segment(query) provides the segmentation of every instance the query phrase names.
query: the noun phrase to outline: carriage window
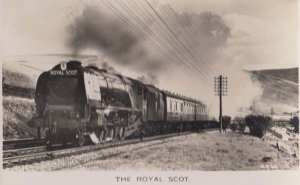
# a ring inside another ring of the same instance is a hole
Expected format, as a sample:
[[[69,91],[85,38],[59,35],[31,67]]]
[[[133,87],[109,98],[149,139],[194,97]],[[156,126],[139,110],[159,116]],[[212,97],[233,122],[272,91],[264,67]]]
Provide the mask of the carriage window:
[[[170,110],[172,110],[172,101],[170,99]]]
[[[183,103],[181,103],[181,112],[183,112]]]
[[[177,102],[175,102],[175,109],[177,112]]]

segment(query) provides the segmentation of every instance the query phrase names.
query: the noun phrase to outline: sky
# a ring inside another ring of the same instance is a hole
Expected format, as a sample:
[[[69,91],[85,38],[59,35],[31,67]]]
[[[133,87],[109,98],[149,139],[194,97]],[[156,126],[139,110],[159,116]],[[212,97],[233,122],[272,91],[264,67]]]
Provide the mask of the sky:
[[[133,25],[145,34],[137,33],[109,8],[107,1],[51,0],[42,1],[34,0],[21,1],[15,0],[1,0],[1,54],[5,61],[25,60],[30,65],[46,71],[59,61],[57,57],[40,57],[45,54],[79,54],[96,55],[101,62],[105,61],[117,71],[124,75],[136,78],[143,76],[157,76],[157,81],[155,85],[162,89],[166,89],[203,100],[217,111],[216,99],[213,95],[213,77],[220,74],[227,75],[231,82],[230,86],[231,96],[224,100],[230,102],[236,101],[235,105],[228,109],[232,112],[242,105],[250,105],[252,101],[261,95],[260,85],[252,82],[249,75],[245,74],[242,70],[255,69],[286,68],[298,66],[298,1],[294,0],[189,0],[135,0],[128,2],[121,0],[108,1],[129,20]],[[165,20],[164,24],[151,8],[155,10]],[[165,11],[174,16],[172,21]],[[133,13],[137,14],[138,18],[131,17]],[[245,98],[244,94],[250,93],[249,98]],[[145,7],[149,12],[145,13]],[[134,10],[132,14],[129,9]]]
[[[180,11],[190,11],[194,12],[211,11],[220,14],[230,26],[232,35],[228,44],[228,50],[238,56],[235,56],[236,60],[245,60],[246,65],[250,67],[268,66],[272,67],[281,66],[296,66],[297,48],[297,0],[267,0],[263,1],[255,0],[214,0],[210,1],[198,0],[187,0],[183,1],[177,0],[166,0],[164,1],[150,1],[157,6],[168,3]],[[13,0],[2,0],[2,35],[3,43],[11,43],[2,45],[1,51],[3,56],[12,55],[25,55],[45,53],[68,53],[69,51],[62,42],[67,34],[65,28],[75,11],[85,4],[89,4],[90,0],[85,2],[68,0],[58,1],[45,1],[41,2],[36,0],[21,1]],[[251,58],[251,62],[246,59]]]

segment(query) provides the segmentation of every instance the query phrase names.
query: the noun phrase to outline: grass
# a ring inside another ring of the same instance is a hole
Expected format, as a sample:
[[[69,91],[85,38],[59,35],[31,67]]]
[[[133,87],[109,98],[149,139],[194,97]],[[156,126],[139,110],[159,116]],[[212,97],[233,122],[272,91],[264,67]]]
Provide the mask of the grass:
[[[3,138],[5,139],[9,139],[24,138],[33,137],[35,132],[35,129],[30,128],[26,123],[32,118],[35,112],[35,105],[34,100],[30,99],[17,97],[13,96],[4,96],[3,99]]]
[[[166,171],[187,170],[192,171],[197,170],[206,171],[235,170],[272,170],[295,169],[299,169],[299,158],[277,150],[266,142],[258,138],[248,135],[229,132],[225,134],[221,134],[217,132],[211,132],[209,133],[203,133],[167,139],[165,142],[155,141],[146,145],[142,143],[138,144],[112,148],[106,150],[71,156],[50,161],[45,161],[28,165],[14,167],[10,170],[48,171],[65,170],[159,170]],[[112,157],[106,158],[100,157],[104,153],[109,153],[116,150],[121,151]]]
[[[258,138],[247,135],[232,133],[222,134],[218,133],[202,134],[177,142],[172,142],[139,150],[129,151],[128,153],[106,160],[91,161],[83,165],[84,168],[91,169],[104,169],[115,170],[130,169],[181,170],[262,170],[267,168],[282,169],[293,169],[298,168],[299,159],[278,151]]]

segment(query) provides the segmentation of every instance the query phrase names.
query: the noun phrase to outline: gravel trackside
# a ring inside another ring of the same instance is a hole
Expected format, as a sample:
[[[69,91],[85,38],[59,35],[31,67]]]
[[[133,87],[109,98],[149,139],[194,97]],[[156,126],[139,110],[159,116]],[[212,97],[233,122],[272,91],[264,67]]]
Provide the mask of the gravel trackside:
[[[32,164],[13,167],[7,170],[36,171],[77,170],[207,170],[211,171],[220,170],[268,170],[291,169],[299,169],[299,158],[283,152],[279,151],[262,140],[252,136],[229,132],[223,135],[213,130],[213,132],[194,134],[165,139],[158,141],[154,141],[119,147],[83,154]]]

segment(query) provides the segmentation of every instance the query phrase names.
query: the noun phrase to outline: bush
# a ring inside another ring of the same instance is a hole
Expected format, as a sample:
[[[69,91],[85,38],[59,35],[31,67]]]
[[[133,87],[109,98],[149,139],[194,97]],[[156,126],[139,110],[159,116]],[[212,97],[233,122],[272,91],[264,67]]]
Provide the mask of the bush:
[[[237,131],[238,132],[244,132],[245,130],[246,125],[245,122],[244,118],[239,117],[235,117],[237,118],[234,118],[233,122],[230,126],[230,127],[233,132]]]
[[[231,117],[229,116],[222,116],[222,125],[223,129],[224,129],[228,128],[231,122]]]
[[[296,116],[294,116],[291,120],[291,124],[294,128],[294,132],[297,133],[299,133],[299,118]]]
[[[245,121],[247,126],[249,127],[250,133],[251,135],[256,136],[261,138],[262,137],[266,134],[266,130],[272,126],[272,118],[268,116],[256,115],[249,115],[245,117]]]

